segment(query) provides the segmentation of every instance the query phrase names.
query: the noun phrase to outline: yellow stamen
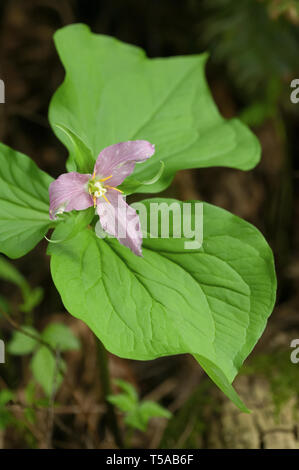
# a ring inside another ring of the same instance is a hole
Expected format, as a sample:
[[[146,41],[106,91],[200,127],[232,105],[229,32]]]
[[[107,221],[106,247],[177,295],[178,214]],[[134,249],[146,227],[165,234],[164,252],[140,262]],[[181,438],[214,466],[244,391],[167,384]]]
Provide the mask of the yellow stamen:
[[[92,180],[94,180],[96,175],[96,172],[94,171],[92,176]]]
[[[99,180],[101,182],[105,181],[111,178],[113,175],[111,175],[107,177]]]
[[[97,198],[94,196],[93,195],[94,208],[96,208],[96,202]]]
[[[123,191],[111,186],[107,185],[104,187],[108,187],[107,188],[115,190],[121,193],[123,193]]]
[[[105,199],[106,203],[107,201],[110,205],[111,203],[103,193],[103,196],[101,196]]]

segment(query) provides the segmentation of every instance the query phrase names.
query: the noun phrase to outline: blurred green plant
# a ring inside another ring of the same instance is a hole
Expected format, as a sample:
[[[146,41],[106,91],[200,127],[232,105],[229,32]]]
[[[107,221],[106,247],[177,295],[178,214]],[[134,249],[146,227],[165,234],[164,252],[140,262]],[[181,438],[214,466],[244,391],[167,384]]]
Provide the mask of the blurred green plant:
[[[299,378],[299,368],[297,364],[293,364],[290,359],[290,351],[280,350],[276,350],[269,354],[261,354],[257,355],[242,367],[240,373],[246,375],[258,375],[263,376],[269,381],[272,394],[272,399],[274,404],[277,417],[279,416],[282,406],[289,401],[292,397],[296,397],[297,408],[299,404],[298,386]]]
[[[287,79],[299,70],[298,40],[299,36],[298,28],[287,21],[282,15],[274,19],[269,13],[269,3],[274,7],[275,1],[262,2],[257,0],[245,0],[238,2],[231,0],[204,0],[203,5],[204,19],[201,25],[200,34],[200,39],[212,52],[211,61],[225,67],[229,78],[236,87],[244,101],[258,98],[264,100],[270,82]],[[280,2],[280,8],[287,9],[292,3],[299,7],[297,2]]]
[[[211,392],[212,386],[210,379],[207,379],[202,382],[184,402],[178,411],[169,422],[163,434],[159,447],[160,448],[177,449],[175,448],[188,449],[195,449],[202,448],[202,441],[205,430],[206,430],[208,421],[206,416],[209,412],[208,407],[213,409],[214,414],[217,410],[217,403],[215,397]]]
[[[7,312],[10,312],[10,308],[9,304],[7,300],[4,296],[0,295],[0,319],[2,315],[1,313],[1,309]]]
[[[168,410],[155,402],[146,400],[140,401],[137,393],[134,387],[129,383],[123,380],[119,379],[115,381],[116,385],[121,389],[123,393],[108,396],[107,400],[125,414],[124,422],[128,427],[146,432],[149,420],[154,417],[161,417],[169,419],[172,415]]]
[[[261,125],[268,119],[277,117],[277,105],[281,92],[281,82],[274,78],[275,79],[270,80],[265,89],[265,94],[263,99],[253,100],[249,105],[244,108],[240,114],[240,119],[245,123],[250,126],[255,126],[257,127]]]
[[[26,408],[24,409],[24,413],[25,417],[30,423],[34,424],[36,420],[36,416],[35,412],[33,408],[36,403],[36,387],[34,382],[30,381],[27,385],[25,390],[25,394]]]
[[[35,407],[49,407],[51,396],[56,393],[63,381],[63,375],[66,370],[66,364],[60,356],[61,353],[71,350],[77,350],[81,347],[79,340],[68,327],[60,323],[51,323],[40,333],[30,324],[19,325],[10,317],[11,311],[11,306],[9,302],[4,296],[0,296],[0,316],[7,318],[16,329],[7,345],[6,351],[10,354],[16,356],[23,356],[31,354],[30,366],[34,380],[29,382],[25,389],[23,418],[16,418],[12,412],[7,406],[10,401],[15,401],[15,393],[7,388],[0,391],[0,429],[6,429],[10,424],[22,434],[31,447],[35,447],[35,439],[30,429],[30,425],[34,425],[36,418]],[[14,284],[20,288],[22,295],[22,303],[18,306],[19,310],[25,313],[31,313],[36,306],[40,303],[43,297],[43,290],[40,286],[32,289],[27,281],[14,265],[3,256],[0,256],[0,279]],[[46,397],[42,399],[38,398],[36,392],[36,383],[40,385]],[[24,319],[28,321],[29,316]]]
[[[42,301],[43,295],[43,289],[39,287],[32,289],[26,280],[23,276],[15,267],[15,266],[4,257],[0,255],[0,279],[14,284],[18,286],[22,292],[23,302],[19,307],[22,312],[27,313],[31,312]],[[7,311],[7,302],[2,296],[2,301],[0,297],[0,305],[3,306],[5,311]]]
[[[0,430],[4,430],[7,426],[13,422],[13,416],[11,412],[6,407],[6,406],[14,397],[14,395],[12,391],[8,389],[2,389],[0,392]]]
[[[0,430],[4,431],[9,427],[13,427],[14,431],[24,438],[30,448],[36,448],[36,438],[33,432],[34,426],[36,422],[36,409],[38,408],[49,407],[49,399],[43,400],[37,397],[36,390],[36,385],[34,382],[30,381],[25,389],[24,398],[22,403],[18,403],[16,395],[13,391],[7,388],[0,390]],[[23,413],[17,417],[14,414],[8,405],[19,406]]]
[[[80,343],[78,339],[66,325],[59,323],[51,323],[40,333],[34,328],[30,326],[23,326],[20,331],[15,331],[7,347],[8,354],[24,356],[22,355],[32,354],[30,366],[33,376],[37,383],[41,386],[47,397],[51,397],[52,393],[57,391],[62,383],[63,379],[63,374],[66,370],[66,364],[60,356],[61,352],[80,349]]]
[[[299,23],[299,0],[264,0],[268,5],[268,9],[270,14],[274,19],[281,15],[285,15],[288,19],[296,24]]]

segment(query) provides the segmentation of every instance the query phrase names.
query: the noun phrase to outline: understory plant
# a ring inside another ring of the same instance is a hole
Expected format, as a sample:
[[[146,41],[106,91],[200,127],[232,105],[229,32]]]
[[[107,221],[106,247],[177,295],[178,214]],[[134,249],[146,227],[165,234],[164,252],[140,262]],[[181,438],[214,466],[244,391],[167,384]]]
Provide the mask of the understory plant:
[[[156,417],[171,418],[171,413],[156,402],[148,400],[140,401],[137,393],[134,387],[130,383],[120,379],[115,381],[118,388],[122,390],[122,393],[108,396],[108,401],[117,407],[121,411],[126,414],[124,421],[126,425],[132,429],[140,430],[145,432],[147,429],[148,423],[151,418]]]
[[[110,37],[94,34],[84,24],[75,24],[57,31],[55,35],[56,48],[66,71],[65,79],[54,95],[49,107],[49,120],[53,131],[68,149],[67,172],[54,180],[25,155],[0,143],[0,251],[12,259],[29,253],[43,237],[48,236],[52,278],[67,311],[88,325],[108,351],[123,358],[149,360],[163,356],[190,353],[221,390],[243,411],[247,409],[231,384],[242,364],[262,334],[275,301],[276,281],[272,252],[261,233],[253,226],[225,210],[204,202],[188,201],[187,210],[183,202],[165,198],[146,198],[132,208],[129,196],[138,193],[158,193],[168,188],[178,170],[218,166],[249,170],[260,161],[260,146],[257,139],[239,119],[224,120],[213,102],[204,74],[207,54],[177,57],[149,59],[141,49]],[[151,207],[158,210],[155,227],[152,231]],[[192,228],[193,241],[185,231],[186,223]],[[175,220],[174,207],[179,208],[181,218]]]

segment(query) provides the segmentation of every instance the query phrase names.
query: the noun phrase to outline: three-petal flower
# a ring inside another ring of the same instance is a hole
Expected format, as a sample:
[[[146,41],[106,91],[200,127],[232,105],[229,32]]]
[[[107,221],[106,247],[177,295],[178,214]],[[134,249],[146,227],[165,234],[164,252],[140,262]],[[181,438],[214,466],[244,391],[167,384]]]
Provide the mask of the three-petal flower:
[[[125,202],[122,192],[117,187],[133,172],[136,162],[141,162],[152,156],[155,150],[153,145],[144,140],[135,140],[116,144],[108,147],[100,152],[95,165],[93,174],[82,174],[75,172],[63,174],[51,183],[49,190],[50,200],[50,218],[55,219],[58,214],[75,210],[83,210],[92,206],[96,208],[103,229],[109,234],[117,238],[124,245],[128,247],[137,255],[141,255],[142,236],[139,219],[136,211]]]

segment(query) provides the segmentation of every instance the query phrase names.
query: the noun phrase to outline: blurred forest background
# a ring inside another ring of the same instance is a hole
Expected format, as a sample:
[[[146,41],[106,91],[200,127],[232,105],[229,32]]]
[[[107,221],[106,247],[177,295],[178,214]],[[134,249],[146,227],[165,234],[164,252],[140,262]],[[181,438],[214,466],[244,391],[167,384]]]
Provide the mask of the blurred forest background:
[[[263,146],[262,162],[252,171],[246,172],[225,168],[204,169],[180,172],[164,195],[187,199],[200,199],[220,206],[256,225],[264,234],[274,250],[279,284],[277,305],[262,338],[244,366],[235,384],[245,403],[253,412],[249,415],[242,414],[218,391],[190,356],[170,357],[148,362],[123,360],[109,354],[109,365],[112,377],[122,379],[134,386],[142,400],[153,400],[172,413],[172,418],[155,417],[142,427],[124,420],[123,414],[103,401],[104,374],[99,364],[96,341],[86,326],[66,313],[51,279],[45,241],[39,244],[33,252],[12,264],[18,271],[9,271],[3,256],[0,262],[0,337],[10,344],[5,365],[0,364],[0,448],[112,448],[122,445],[144,448],[299,448],[299,365],[290,361],[290,342],[299,336],[299,106],[290,102],[291,80],[299,77],[299,2],[294,0],[110,0],[0,0],[0,76],[6,87],[6,103],[0,105],[0,140],[33,158],[40,167],[55,177],[63,172],[67,153],[48,126],[47,113],[50,98],[63,80],[64,72],[51,39],[56,29],[71,23],[86,22],[94,32],[111,35],[144,48],[150,57],[192,54],[210,51],[207,76],[215,101],[224,117],[238,116],[252,128]],[[80,348],[70,333],[70,346],[63,356],[67,368],[66,377],[55,397],[45,398],[45,377],[36,382],[30,344],[19,344],[14,331],[21,326],[43,332],[52,322],[67,326],[80,341]],[[3,316],[4,311],[9,312],[13,323]],[[111,392],[118,393],[119,387],[113,383]]]

